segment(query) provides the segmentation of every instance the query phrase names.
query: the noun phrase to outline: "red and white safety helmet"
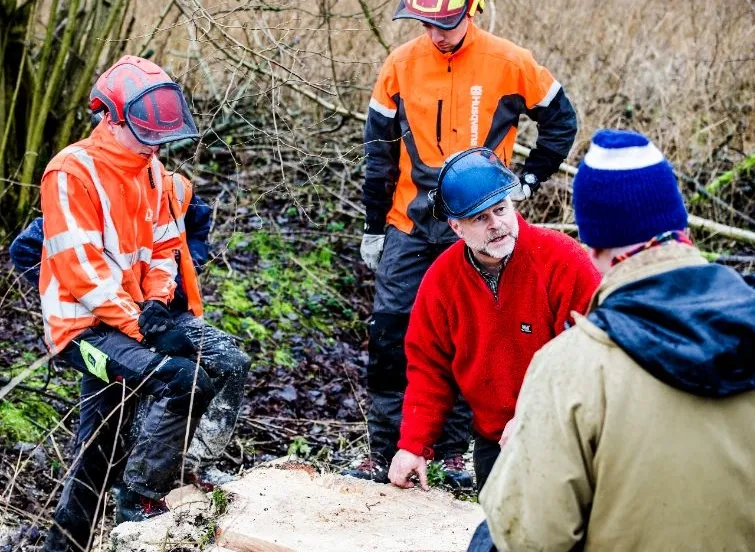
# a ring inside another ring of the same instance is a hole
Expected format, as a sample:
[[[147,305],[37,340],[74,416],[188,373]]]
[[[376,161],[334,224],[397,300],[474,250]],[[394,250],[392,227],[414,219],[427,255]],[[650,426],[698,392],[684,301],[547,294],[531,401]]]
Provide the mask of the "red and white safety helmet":
[[[484,9],[485,0],[400,0],[397,10],[394,14],[393,19],[415,19],[445,30],[455,29],[462,21],[466,15],[473,16]]]
[[[148,145],[158,145],[189,138],[196,139],[200,136],[180,87],[156,64],[140,57],[127,55],[123,57],[99,77],[90,94],[90,109],[95,113],[105,110],[109,112],[114,123],[126,123],[139,142]]]

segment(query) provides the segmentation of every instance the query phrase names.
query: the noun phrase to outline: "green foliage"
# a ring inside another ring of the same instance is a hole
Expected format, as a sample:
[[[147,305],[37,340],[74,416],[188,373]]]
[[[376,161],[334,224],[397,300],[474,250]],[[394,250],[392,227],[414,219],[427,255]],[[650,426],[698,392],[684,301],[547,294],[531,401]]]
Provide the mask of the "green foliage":
[[[297,364],[291,352],[288,348],[282,347],[275,351],[273,359],[276,365],[290,368],[294,368]]]
[[[214,515],[219,516],[223,515],[227,510],[229,503],[229,497],[226,491],[219,487],[215,487],[212,492],[211,497],[211,503],[213,510]]]
[[[296,250],[295,245],[277,233],[262,230],[249,234],[233,233],[228,240],[228,249],[242,255],[251,256],[255,262],[255,269],[245,274],[234,272],[230,274],[221,266],[211,266],[208,271],[212,283],[216,286],[218,301],[207,306],[208,318],[222,329],[247,341],[250,349],[259,350],[253,357],[254,365],[264,364],[290,368],[297,366],[299,360],[290,343],[316,332],[318,341],[332,339],[333,330],[354,328],[360,323],[356,314],[340,295],[339,288],[355,283],[354,275],[348,268],[334,262],[335,254],[324,240],[308,246],[306,251]]]
[[[755,154],[751,154],[731,170],[720,175],[704,187],[705,192],[709,195],[718,195],[724,189],[741,176],[749,176],[755,169]],[[699,193],[695,193],[690,200],[690,204],[694,204],[698,203],[706,197]]]
[[[17,393],[18,397],[11,400],[5,400],[0,403],[0,440],[7,443],[24,442],[36,443],[42,440],[46,434],[59,421],[59,417],[54,407],[43,399],[29,392]]]
[[[103,2],[95,0],[42,1],[38,0],[5,0],[0,6],[0,150],[0,233],[8,232],[24,219],[35,201],[33,184],[52,155],[80,135],[89,125],[86,109],[87,98],[93,82],[95,70],[99,62],[110,63],[119,56],[128,42],[120,40],[125,14],[126,0]]]
[[[215,519],[210,519],[206,524],[203,531],[199,537],[196,542],[200,549],[204,549],[204,547],[208,546],[215,542],[215,538],[217,531],[217,523]]]
[[[303,459],[309,458],[311,454],[312,450],[305,437],[302,436],[298,436],[293,439],[288,448],[288,456],[296,456]]]
[[[446,473],[442,466],[442,463],[438,462],[430,462],[427,466],[427,477],[428,483],[431,487],[435,487],[442,486],[445,480]]]

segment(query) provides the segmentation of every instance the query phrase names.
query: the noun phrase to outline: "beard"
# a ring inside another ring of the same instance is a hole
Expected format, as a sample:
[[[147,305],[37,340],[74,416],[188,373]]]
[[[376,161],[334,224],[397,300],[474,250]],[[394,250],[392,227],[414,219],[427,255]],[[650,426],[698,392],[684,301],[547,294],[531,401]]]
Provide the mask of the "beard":
[[[503,232],[492,236],[483,243],[471,241],[465,238],[465,242],[473,251],[491,258],[501,260],[511,255],[514,249],[519,232],[513,233],[507,233]],[[509,238],[498,242],[493,241],[499,238]]]

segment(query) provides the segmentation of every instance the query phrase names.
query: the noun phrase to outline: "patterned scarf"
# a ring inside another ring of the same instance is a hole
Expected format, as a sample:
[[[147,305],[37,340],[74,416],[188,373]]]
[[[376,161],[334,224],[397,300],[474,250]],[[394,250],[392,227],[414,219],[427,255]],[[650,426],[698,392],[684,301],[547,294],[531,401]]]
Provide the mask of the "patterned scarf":
[[[675,230],[665,232],[654,237],[647,242],[631,250],[613,258],[610,265],[613,266],[641,252],[663,244],[672,241],[692,246],[693,244],[692,240],[688,237],[684,231]]]

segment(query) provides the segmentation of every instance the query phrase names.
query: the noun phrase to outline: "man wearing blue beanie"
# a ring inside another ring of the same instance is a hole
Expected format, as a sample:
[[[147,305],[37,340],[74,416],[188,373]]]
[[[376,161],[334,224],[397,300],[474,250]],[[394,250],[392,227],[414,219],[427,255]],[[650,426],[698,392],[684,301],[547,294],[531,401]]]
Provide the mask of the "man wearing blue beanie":
[[[574,180],[573,203],[580,235],[603,278],[586,316],[575,315],[575,325],[542,348],[532,359],[518,401],[513,429],[480,496],[493,541],[499,550],[667,551],[750,550],[755,542],[755,510],[753,506],[755,442],[751,433],[755,416],[755,291],[732,269],[708,263],[686,235],[687,214],[671,165],[649,139],[635,132],[603,130],[596,133]]]

